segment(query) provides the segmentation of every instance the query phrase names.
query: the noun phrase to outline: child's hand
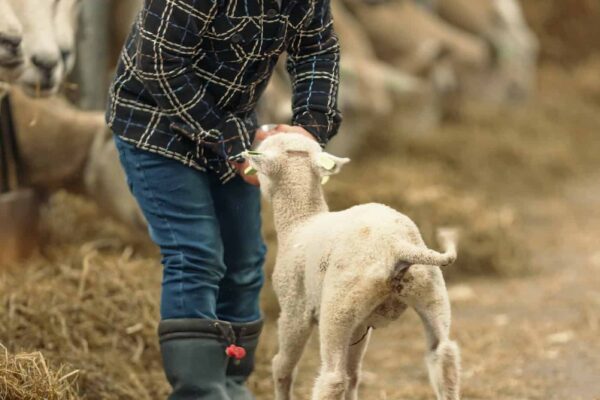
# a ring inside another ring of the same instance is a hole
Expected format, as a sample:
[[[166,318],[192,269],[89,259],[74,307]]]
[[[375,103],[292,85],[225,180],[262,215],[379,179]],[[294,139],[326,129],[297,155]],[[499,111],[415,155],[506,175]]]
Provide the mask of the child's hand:
[[[257,175],[247,175],[245,172],[249,166],[249,163],[246,159],[243,163],[232,162],[230,163],[232,167],[236,170],[237,174],[240,175],[245,182],[255,186],[260,186],[259,181]],[[268,137],[276,133],[274,130],[269,131],[265,131],[259,128],[256,132],[253,146],[251,147],[254,148],[258,142],[259,143],[264,140]]]

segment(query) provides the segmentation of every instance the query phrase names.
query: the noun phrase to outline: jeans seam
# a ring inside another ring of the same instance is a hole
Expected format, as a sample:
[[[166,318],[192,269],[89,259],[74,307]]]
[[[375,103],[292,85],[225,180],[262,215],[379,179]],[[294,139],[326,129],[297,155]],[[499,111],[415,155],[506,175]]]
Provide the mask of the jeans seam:
[[[155,196],[154,193],[150,188],[147,182],[147,178],[143,168],[139,162],[135,162],[135,168],[138,170],[143,190],[147,192],[157,212],[158,217],[161,219],[167,228],[176,248],[181,248],[175,234],[167,218],[162,214],[160,202]],[[183,292],[183,269],[179,269],[177,270],[179,281],[179,290],[178,303],[180,310],[184,310],[185,308],[183,303],[184,299]]]

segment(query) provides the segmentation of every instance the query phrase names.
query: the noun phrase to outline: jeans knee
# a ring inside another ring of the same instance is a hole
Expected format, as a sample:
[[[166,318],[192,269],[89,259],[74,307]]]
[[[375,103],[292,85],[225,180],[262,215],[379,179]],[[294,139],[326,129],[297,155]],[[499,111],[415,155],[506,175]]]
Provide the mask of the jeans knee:
[[[252,251],[245,254],[240,254],[233,256],[226,257],[226,275],[223,284],[226,286],[235,286],[242,289],[245,288],[250,289],[263,287],[264,279],[264,273],[263,268],[265,261],[266,250],[263,244]]]
[[[162,288],[161,313],[162,318],[199,318],[216,319],[216,306],[219,290],[219,284],[224,275],[225,268],[222,264],[201,262],[181,252],[176,252],[163,255],[163,267],[164,265]]]

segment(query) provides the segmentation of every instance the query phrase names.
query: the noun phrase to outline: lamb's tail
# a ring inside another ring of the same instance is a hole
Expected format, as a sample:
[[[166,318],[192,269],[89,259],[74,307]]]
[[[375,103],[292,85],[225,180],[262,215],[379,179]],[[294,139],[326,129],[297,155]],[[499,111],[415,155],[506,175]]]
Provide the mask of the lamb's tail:
[[[442,228],[437,231],[437,238],[444,252],[442,253],[426,248],[422,248],[409,244],[405,244],[401,247],[399,256],[400,260],[408,264],[418,264],[439,266],[442,267],[450,265],[457,259],[457,252],[458,230],[451,228]]]

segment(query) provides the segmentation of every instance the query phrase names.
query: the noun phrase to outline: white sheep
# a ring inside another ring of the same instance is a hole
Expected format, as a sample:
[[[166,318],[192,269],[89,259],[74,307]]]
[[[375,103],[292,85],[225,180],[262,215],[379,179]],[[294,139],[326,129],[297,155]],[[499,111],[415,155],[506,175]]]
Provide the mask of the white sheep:
[[[452,264],[456,257],[455,234],[445,229],[438,235],[446,252],[440,253],[427,248],[416,225],[406,216],[382,204],[367,204],[336,212],[329,212],[320,183],[324,178],[336,173],[350,160],[323,153],[317,143],[298,134],[283,134],[270,137],[261,144],[257,152],[247,152],[250,164],[258,173],[262,191],[271,200],[278,240],[278,252],[273,277],[273,284],[281,309],[278,325],[279,351],[273,360],[276,400],[290,399],[295,368],[314,324],[318,322],[321,347],[321,370],[313,391],[313,400],[356,399],[361,360],[367,345],[369,327],[379,328],[396,319],[409,306],[414,308],[423,321],[428,341],[427,361],[430,379],[439,400],[459,400],[459,351],[457,345],[449,340],[450,306],[440,266]]]
[[[22,26],[22,47],[24,67],[17,81],[29,95],[44,96],[55,94],[63,82],[65,77],[74,64],[75,33],[79,0],[2,0],[7,2]]]
[[[518,0],[486,0],[474,2],[470,0],[436,0],[435,8],[441,17],[450,23],[488,41],[494,50],[495,56],[495,65],[488,75],[480,77],[479,81],[469,82],[471,87],[466,88],[478,96],[501,102],[526,98],[534,91],[539,44],[538,39],[527,24],[522,7]]]

